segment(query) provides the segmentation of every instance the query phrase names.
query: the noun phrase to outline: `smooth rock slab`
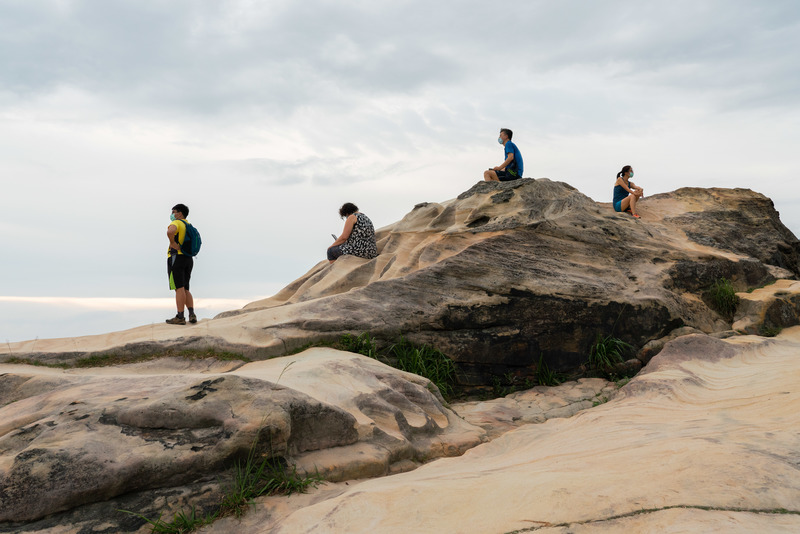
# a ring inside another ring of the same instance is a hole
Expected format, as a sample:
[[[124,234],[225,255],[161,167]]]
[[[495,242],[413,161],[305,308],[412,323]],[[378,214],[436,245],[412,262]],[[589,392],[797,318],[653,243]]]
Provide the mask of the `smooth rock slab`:
[[[571,417],[582,410],[607,402],[615,396],[618,390],[615,383],[599,378],[584,378],[577,381],[568,382],[555,387],[538,386],[531,389],[510,394],[505,397],[484,401],[476,401],[457,403],[453,405],[454,411],[468,422],[485,429],[491,440],[512,429],[526,424],[541,423],[549,419]]]
[[[525,425],[456,458],[441,459],[408,473],[367,481],[330,498],[308,505],[273,522],[263,516],[247,519],[251,532],[291,533],[334,532],[387,534],[417,532],[486,533],[551,527],[553,532],[597,532],[630,531],[721,532],[768,531],[787,532],[797,525],[800,508],[800,471],[798,464],[800,416],[800,327],[793,327],[772,339],[744,336],[721,340],[702,335],[684,336],[668,344],[612,401],[567,419],[553,419],[539,425]],[[677,507],[712,507],[712,512],[669,510]],[[788,514],[769,514],[783,508]],[[565,525],[576,525],[575,530],[561,528]]]
[[[359,355],[327,349],[314,349],[299,355],[250,364],[216,373],[206,363],[196,363],[193,372],[178,360],[105,368],[66,371],[19,365],[0,365],[0,521],[31,521],[53,513],[135,491],[183,485],[221,471],[237,457],[242,457],[257,439],[265,452],[297,459],[301,467],[318,471],[331,479],[388,474],[393,463],[424,460],[450,454],[459,454],[484,440],[486,432],[463,421],[442,405],[441,397],[426,379],[390,368],[374,360]],[[359,470],[360,450],[371,449],[374,462],[380,462],[384,470]],[[336,450],[334,465],[326,465],[314,452]]]

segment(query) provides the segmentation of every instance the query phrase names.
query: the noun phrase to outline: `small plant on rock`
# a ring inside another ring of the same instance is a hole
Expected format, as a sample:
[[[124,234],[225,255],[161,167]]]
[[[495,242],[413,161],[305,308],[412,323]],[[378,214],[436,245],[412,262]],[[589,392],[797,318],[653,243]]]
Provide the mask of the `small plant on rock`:
[[[360,354],[373,358],[377,358],[378,353],[375,341],[370,336],[369,332],[365,332],[357,336],[350,334],[344,334],[339,338],[338,347],[343,350]]]
[[[623,362],[625,354],[629,353],[633,348],[631,345],[611,335],[604,336],[598,332],[596,340],[590,349],[589,362],[590,367],[607,373],[615,364]]]
[[[537,368],[537,380],[540,385],[549,386],[555,386],[559,385],[564,381],[562,375],[556,372],[552,371],[543,359],[543,355],[541,353],[540,356]]]
[[[735,312],[739,302],[739,298],[730,280],[725,278],[721,278],[716,280],[707,292],[707,297],[711,307],[729,322],[733,320]]]
[[[429,379],[439,390],[445,399],[449,399],[454,392],[454,388],[456,381],[456,370],[454,362],[442,352],[428,345],[416,346],[401,336],[399,341],[389,347],[389,352],[396,360],[395,367],[401,370],[419,375]]]
[[[189,533],[226,515],[232,514],[240,518],[257,497],[277,494],[290,495],[294,493],[305,493],[309,487],[315,487],[324,481],[319,475],[302,476],[297,473],[296,466],[291,466],[281,457],[259,454],[257,438],[251,446],[245,459],[235,462],[232,485],[226,489],[221,502],[216,510],[204,515],[198,515],[194,506],[190,512],[178,511],[171,522],[164,521],[161,514],[156,520],[149,519],[141,514],[125,510],[118,510],[142,519],[151,525],[151,533],[168,534],[180,534]]]

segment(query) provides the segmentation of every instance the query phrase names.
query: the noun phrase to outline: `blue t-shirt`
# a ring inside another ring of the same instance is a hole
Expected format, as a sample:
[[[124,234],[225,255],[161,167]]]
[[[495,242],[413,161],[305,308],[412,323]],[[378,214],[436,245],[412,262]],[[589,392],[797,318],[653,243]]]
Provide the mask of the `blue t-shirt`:
[[[505,159],[509,158],[507,154],[514,153],[514,158],[511,163],[504,169],[512,174],[521,177],[523,176],[523,160],[520,152],[516,145],[509,140],[505,143],[504,147]]]

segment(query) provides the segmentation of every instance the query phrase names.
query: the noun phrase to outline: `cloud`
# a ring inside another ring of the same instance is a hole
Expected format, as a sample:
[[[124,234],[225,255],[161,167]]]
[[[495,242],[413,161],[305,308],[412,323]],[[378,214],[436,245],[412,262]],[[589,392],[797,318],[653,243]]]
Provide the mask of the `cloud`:
[[[610,180],[622,164],[634,164],[650,194],[685,185],[743,186],[763,190],[791,219],[794,207],[800,85],[795,52],[800,46],[800,7],[792,0],[633,1],[510,0],[499,5],[476,0],[425,2],[421,0],[226,0],[118,0],[40,0],[1,2],[0,6],[0,174],[4,181],[0,243],[6,253],[0,295],[164,295],[164,216],[177,201],[189,204],[207,243],[196,270],[199,293],[251,297],[287,283],[324,256],[330,233],[342,229],[335,209],[345,201],[355,201],[380,226],[401,218],[416,202],[452,199],[480,178],[483,169],[503,160],[495,140],[499,127],[513,128],[530,176],[565,180],[598,200],[608,200]]]

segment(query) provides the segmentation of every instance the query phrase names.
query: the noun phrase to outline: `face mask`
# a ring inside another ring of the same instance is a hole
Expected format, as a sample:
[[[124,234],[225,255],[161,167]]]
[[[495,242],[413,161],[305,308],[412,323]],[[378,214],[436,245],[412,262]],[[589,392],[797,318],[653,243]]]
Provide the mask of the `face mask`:
[[[628,177],[632,178],[634,176],[634,172],[632,170],[630,173],[630,176]]]
[[[175,215],[171,213],[170,215],[170,219],[171,221],[175,221],[176,219]]]
[[[504,145],[502,138],[498,137],[498,143],[502,145],[503,143]]]

